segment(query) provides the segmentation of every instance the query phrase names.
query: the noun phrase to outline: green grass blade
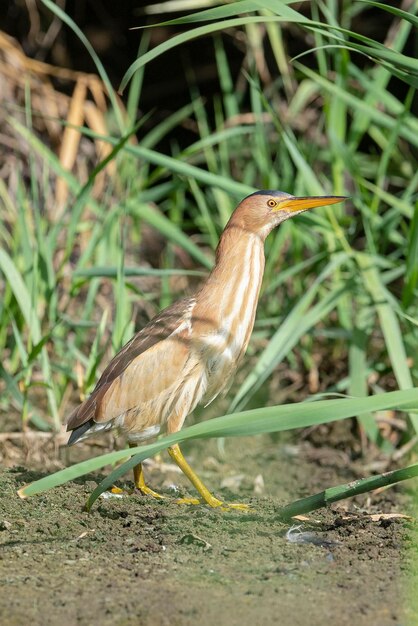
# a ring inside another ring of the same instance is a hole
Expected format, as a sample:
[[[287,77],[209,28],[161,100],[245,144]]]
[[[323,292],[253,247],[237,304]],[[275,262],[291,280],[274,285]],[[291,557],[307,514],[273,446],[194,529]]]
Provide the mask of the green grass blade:
[[[292,21],[302,21],[300,14],[295,13],[297,17],[262,17],[254,16],[218,21],[214,24],[211,24],[194,28],[190,31],[176,35],[152,49],[134,61],[125,73],[120,84],[119,91],[122,93],[134,74],[140,68],[159,56],[164,53],[172,49],[193,39],[218,32],[228,28],[232,28],[249,24],[262,23],[269,21],[277,22]]]
[[[388,4],[384,4],[379,2],[375,2],[374,0],[360,0],[358,1],[363,2],[367,5],[375,6],[385,11],[389,12],[393,14],[400,19],[403,19],[410,22],[414,26],[418,27],[418,17],[413,14],[414,13],[404,11],[404,10],[394,7]]]
[[[8,122],[28,143],[30,147],[36,151],[39,155],[48,165],[55,174],[63,179],[67,184],[71,192],[76,195],[81,193],[83,187],[73,175],[62,166],[57,156],[44,144],[30,130],[26,128],[16,120],[8,117]],[[101,208],[99,204],[90,197],[89,204],[99,216],[101,213]],[[117,145],[120,141],[114,138],[113,145]],[[104,141],[109,139],[105,136],[99,136]],[[86,136],[90,136],[87,132]]]
[[[397,68],[401,68],[407,72],[418,73],[418,62],[415,58],[404,55],[397,51],[387,48],[379,42],[353,31],[334,25],[330,28],[328,24],[311,20],[281,2],[275,0],[271,2],[253,3],[251,11],[270,8],[275,15],[252,16],[218,20],[214,23],[194,28],[189,31],[174,36],[141,56],[129,67],[121,81],[120,91],[122,91],[138,69],[165,52],[195,38],[214,33],[229,28],[247,25],[252,26],[258,23],[268,23],[293,22],[315,32],[319,32],[328,38],[335,39],[346,48],[350,47],[371,57],[389,65],[392,71],[404,80],[408,80],[408,74],[403,75]],[[361,43],[351,41],[347,45],[344,36],[353,38]],[[239,13],[239,8],[235,7],[235,14]],[[206,16],[210,15],[210,10],[206,12]],[[185,24],[187,18],[181,18]],[[193,19],[200,16],[196,14]]]
[[[407,257],[405,283],[402,295],[402,302],[404,307],[408,307],[413,301],[415,292],[418,286],[418,203],[416,203],[413,217],[410,228]]]
[[[25,398],[20,390],[18,385],[14,378],[7,372],[0,362],[0,379],[2,379],[6,387],[6,390],[13,399],[17,406],[22,410],[25,402]],[[28,407],[29,422],[38,429],[46,432],[51,430],[51,424],[49,424],[40,416],[36,412],[26,398],[27,409]]]
[[[388,301],[387,292],[382,283],[379,271],[373,262],[373,258],[366,255],[358,254],[357,258],[363,274],[365,285],[373,300],[379,319],[390,361],[400,389],[408,389],[413,387],[413,383],[411,373],[408,365],[406,352],[398,320],[394,310],[390,302]],[[418,416],[412,413],[409,417],[416,433],[418,433]]]
[[[418,476],[418,464],[414,464],[407,467],[371,477],[361,479],[337,486],[326,489],[319,493],[295,501],[278,510],[278,514],[279,518],[285,520],[297,515],[305,514],[327,506],[340,500],[348,498],[380,488],[413,478]]]
[[[172,222],[163,214],[159,212],[150,205],[141,203],[137,203],[133,201],[127,201],[127,205],[130,211],[145,220],[155,228],[169,240],[179,245],[206,268],[211,269],[213,264],[212,262],[192,240],[177,226]]]
[[[12,290],[30,333],[33,345],[39,344],[42,339],[40,324],[30,296],[21,274],[6,251],[0,248],[0,270],[4,275]],[[61,424],[58,413],[58,409],[55,394],[52,388],[48,387],[46,392],[54,423],[55,428],[58,430]],[[51,368],[48,353],[45,346],[41,351],[41,360],[44,380],[51,384],[52,382]]]
[[[72,466],[27,485],[19,490],[19,496],[26,497],[41,493],[76,478],[130,456],[134,457],[116,470],[120,472],[123,466],[125,472],[134,465],[176,443],[191,439],[233,436],[246,436],[311,426],[315,424],[326,423],[351,417],[371,411],[394,409],[401,410],[410,410],[418,407],[418,388],[409,390],[392,392],[361,398],[337,399],[268,407],[227,415],[196,424],[184,429],[177,433],[164,437],[152,444],[109,453]],[[94,500],[99,495],[96,489]],[[115,474],[111,473],[112,481]]]
[[[262,2],[255,0],[239,0],[232,3],[203,10],[190,15],[184,16],[149,26],[148,27],[191,24],[206,21],[218,21],[222,19],[239,15],[243,13],[248,13],[268,9],[276,12],[280,8],[282,13],[291,17],[296,16],[301,19],[304,18],[292,9],[286,6],[292,4],[293,0],[266,0]]]
[[[374,122],[384,128],[391,129],[395,128],[398,123],[397,119],[378,109],[360,97],[353,94],[331,81],[321,76],[317,73],[309,68],[295,61],[295,67],[322,87],[326,91],[333,95],[335,95],[343,100],[356,111],[358,115],[363,114],[367,116]],[[404,121],[400,126],[399,133],[402,137],[414,145],[418,147],[418,125],[416,120],[411,116],[407,116]]]
[[[67,14],[56,3],[51,0],[42,0],[43,4],[74,32],[77,37],[85,47],[92,58],[99,74],[106,87],[109,98],[112,104],[113,111],[119,127],[119,130],[122,134],[125,130],[125,126],[122,114],[122,109],[117,99],[116,93],[104,67],[99,57],[83,32]]]
[[[0,270],[4,275],[12,290],[24,319],[31,334],[33,343],[36,344],[41,340],[41,331],[37,315],[33,308],[31,298],[21,274],[6,251],[0,248]]]
[[[89,351],[85,373],[84,390],[88,390],[95,380],[96,376],[97,368],[100,362],[102,355],[100,348],[100,343],[103,336],[104,335],[107,322],[108,312],[108,308],[103,311],[102,317],[98,326],[98,329],[92,345]]]
[[[158,277],[183,276],[194,276],[203,277],[208,276],[206,272],[198,270],[172,269],[162,269],[142,267],[124,267],[124,275],[128,277],[131,276],[151,276]],[[110,278],[116,278],[118,269],[116,267],[102,266],[98,266],[94,267],[75,270],[73,276],[91,278],[95,277]]]
[[[148,162],[161,167],[164,172],[173,172],[186,178],[192,178],[199,182],[222,189],[241,198],[257,190],[256,188],[251,186],[240,183],[226,176],[218,175],[180,160],[180,159],[164,155],[156,151],[144,148],[141,146],[133,146],[127,145],[124,149],[128,152]],[[109,138],[103,137],[103,141],[110,141]]]

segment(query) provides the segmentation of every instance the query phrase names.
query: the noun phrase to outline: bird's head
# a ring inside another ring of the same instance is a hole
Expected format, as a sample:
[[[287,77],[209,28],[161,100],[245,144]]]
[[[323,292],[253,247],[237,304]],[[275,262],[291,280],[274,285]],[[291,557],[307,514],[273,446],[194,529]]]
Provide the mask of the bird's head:
[[[240,223],[242,227],[265,237],[271,232],[271,230],[287,219],[315,207],[324,206],[341,202],[347,198],[343,196],[316,196],[296,197],[281,191],[267,190],[263,190],[254,193],[244,198],[238,206],[231,219],[236,223]]]

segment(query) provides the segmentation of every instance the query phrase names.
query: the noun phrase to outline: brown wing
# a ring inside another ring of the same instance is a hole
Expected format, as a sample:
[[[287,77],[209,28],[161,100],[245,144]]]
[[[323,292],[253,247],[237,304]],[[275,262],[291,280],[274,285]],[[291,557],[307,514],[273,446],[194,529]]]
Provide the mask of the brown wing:
[[[95,419],[100,411],[100,405],[105,395],[110,389],[115,380],[119,378],[132,362],[155,345],[167,338],[177,329],[187,316],[194,299],[186,298],[175,303],[164,310],[154,318],[129,341],[110,362],[104,371],[91,395],[71,413],[67,420],[67,431],[73,430],[90,420]]]

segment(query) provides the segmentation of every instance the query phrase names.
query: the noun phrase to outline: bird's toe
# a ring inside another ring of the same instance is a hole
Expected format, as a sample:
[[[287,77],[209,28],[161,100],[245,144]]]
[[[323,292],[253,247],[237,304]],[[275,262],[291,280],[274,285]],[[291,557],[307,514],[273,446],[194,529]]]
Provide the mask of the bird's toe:
[[[156,499],[165,499],[165,496],[153,490],[147,486],[145,485],[141,485],[140,487],[136,486],[136,492],[142,494],[140,495],[148,496],[152,497]]]
[[[248,511],[252,509],[250,505],[242,503],[222,503],[222,507],[221,505],[222,510],[226,511],[235,510],[244,511]]]
[[[185,498],[180,498],[175,500],[176,504],[196,505],[202,504],[202,502],[200,499],[196,498],[188,497],[183,497]]]

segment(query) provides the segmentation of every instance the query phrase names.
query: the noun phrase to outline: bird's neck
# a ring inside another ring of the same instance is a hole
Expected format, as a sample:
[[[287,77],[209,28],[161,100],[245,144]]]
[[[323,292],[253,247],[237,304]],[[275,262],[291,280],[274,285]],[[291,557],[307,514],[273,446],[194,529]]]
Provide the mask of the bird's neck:
[[[234,284],[238,283],[243,275],[249,275],[256,282],[262,279],[264,268],[264,238],[257,233],[246,230],[242,226],[231,223],[227,225],[221,236],[216,252],[216,259],[215,266],[208,280],[217,282],[219,280]]]
[[[222,321],[229,320],[229,324],[238,319],[248,326],[251,333],[264,271],[264,238],[255,233],[246,230],[230,223],[223,232],[216,253],[216,264],[199,294],[199,300],[203,309],[210,310],[212,322],[215,318],[221,326]]]

